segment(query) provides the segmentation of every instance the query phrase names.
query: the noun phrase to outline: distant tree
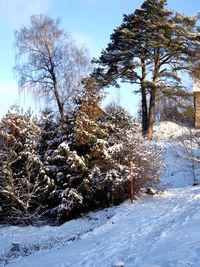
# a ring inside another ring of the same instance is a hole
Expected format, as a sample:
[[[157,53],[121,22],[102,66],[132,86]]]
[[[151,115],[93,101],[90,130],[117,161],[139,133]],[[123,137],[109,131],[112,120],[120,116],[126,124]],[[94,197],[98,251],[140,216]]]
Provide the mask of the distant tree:
[[[31,23],[29,27],[25,27],[15,33],[16,60],[15,69],[20,89],[25,90],[31,90],[37,98],[46,97],[48,101],[55,101],[61,118],[63,119],[65,111],[71,107],[73,102],[73,97],[79,95],[81,88],[81,80],[89,72],[89,63],[87,51],[83,48],[78,47],[75,42],[69,34],[60,29],[59,24],[59,20],[54,20],[47,16],[40,15],[38,16],[33,16],[29,19]]]
[[[175,95],[166,97],[159,99],[157,99],[157,104],[155,114],[155,119],[157,122],[162,121],[171,121],[173,122],[190,126],[194,125],[194,110],[193,97],[191,93],[187,92],[186,92],[181,96],[183,97],[178,97]]]
[[[143,4],[141,8],[136,10],[133,14],[128,15],[124,15],[124,19],[122,24],[116,28],[111,36],[111,41],[106,49],[101,52],[101,57],[93,62],[99,63],[99,67],[97,67],[93,74],[103,86],[114,85],[119,86],[118,82],[120,79],[124,82],[128,82],[139,85],[138,91],[141,95],[142,129],[143,134],[150,139],[152,138],[156,106],[156,100],[158,96],[166,97],[171,93],[178,96],[181,91],[186,91],[182,85],[180,76],[181,72],[190,68],[190,58],[195,49],[199,46],[196,38],[200,36],[196,29],[197,17],[186,16],[164,8],[168,2],[165,0],[146,0]]]

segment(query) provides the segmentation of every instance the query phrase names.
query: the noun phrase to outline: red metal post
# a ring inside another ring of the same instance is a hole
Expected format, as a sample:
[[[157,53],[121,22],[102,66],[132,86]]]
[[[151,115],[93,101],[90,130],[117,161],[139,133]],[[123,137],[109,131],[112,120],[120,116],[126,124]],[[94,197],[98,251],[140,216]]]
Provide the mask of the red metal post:
[[[133,202],[134,196],[133,183],[133,179],[132,166],[132,162],[130,162],[130,199],[132,204]]]

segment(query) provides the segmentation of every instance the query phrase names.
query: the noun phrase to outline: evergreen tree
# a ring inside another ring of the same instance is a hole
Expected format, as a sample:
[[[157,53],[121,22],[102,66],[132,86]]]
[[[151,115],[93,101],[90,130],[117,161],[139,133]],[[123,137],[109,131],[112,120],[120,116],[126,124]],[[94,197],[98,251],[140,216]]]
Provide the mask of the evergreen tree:
[[[97,121],[97,120],[100,116],[102,112],[102,110],[100,106],[101,96],[100,96],[98,87],[95,81],[95,79],[91,78],[85,78],[84,80],[83,78],[84,89],[81,95],[75,99],[76,105],[76,109],[74,112],[74,116],[73,116],[75,121],[74,134],[75,139],[74,141],[76,144],[83,145],[92,143],[96,141],[96,139],[101,137],[102,133],[102,132],[99,128]]]
[[[27,112],[24,114],[19,114],[19,111],[13,111],[7,113],[0,123],[0,135],[1,139],[0,148],[0,203],[1,207],[0,212],[0,220],[4,222],[8,222],[13,224],[24,223],[30,224],[36,222],[49,209],[47,208],[48,202],[48,196],[53,187],[53,183],[45,173],[43,165],[37,152],[38,148],[38,139],[40,134],[40,130],[38,126],[37,119],[32,116],[31,112]]]
[[[191,71],[190,73],[193,79],[193,82],[197,84],[198,86],[200,79],[200,50],[199,46],[196,46],[196,50],[195,51],[191,56],[191,62],[192,66]],[[197,28],[197,29],[200,35],[200,27]],[[199,43],[200,41],[200,36],[198,39]],[[200,18],[200,15],[199,16]]]
[[[46,169],[50,177],[54,177],[56,188],[54,195],[55,204],[52,212],[57,218],[58,222],[62,222],[71,218],[78,216],[81,212],[90,210],[101,205],[98,198],[98,205],[95,195],[97,184],[96,176],[101,177],[101,173],[107,168],[110,157],[107,152],[107,143],[105,139],[106,135],[105,129],[101,127],[97,120],[101,113],[101,108],[99,104],[101,97],[94,79],[92,78],[86,78],[83,82],[83,87],[82,94],[78,97],[75,100],[76,109],[66,117],[66,123],[62,126],[63,136],[61,133],[60,140],[61,140],[56,149],[49,153],[46,153]],[[98,183],[98,188],[102,187]],[[109,190],[107,189],[104,194]]]
[[[118,105],[115,103],[109,103],[105,108],[103,116],[102,115],[101,120],[107,123],[114,125],[114,127],[113,131],[117,132],[119,128],[122,129],[129,129],[133,128],[134,119],[122,106]]]
[[[42,111],[39,123],[40,130],[39,147],[39,153],[42,161],[45,161],[45,158],[55,149],[56,149],[59,144],[64,140],[64,136],[60,134],[60,121],[56,116],[55,118],[55,114],[52,109],[47,108]]]
[[[111,41],[106,49],[101,52],[101,57],[93,62],[99,63],[99,67],[95,70],[93,74],[103,86],[113,84],[119,87],[118,80],[120,79],[124,82],[134,83],[139,85],[139,91],[141,94],[142,127],[143,134],[150,139],[152,138],[154,118],[155,117],[156,99],[161,96],[166,97],[170,94],[178,96],[180,92],[185,90],[181,83],[180,75],[181,71],[190,69],[190,57],[198,45],[197,38],[199,34],[196,30],[197,17],[186,16],[166,9],[167,0],[146,0],[143,4],[141,8],[136,10],[133,14],[128,15],[124,15],[123,23],[115,29],[111,37]]]

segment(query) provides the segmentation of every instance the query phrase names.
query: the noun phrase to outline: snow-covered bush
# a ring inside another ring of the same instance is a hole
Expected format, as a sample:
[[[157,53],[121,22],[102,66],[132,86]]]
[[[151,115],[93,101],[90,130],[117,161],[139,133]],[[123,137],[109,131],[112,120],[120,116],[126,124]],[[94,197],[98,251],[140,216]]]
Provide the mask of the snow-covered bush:
[[[54,113],[51,109],[47,108],[46,109],[42,111],[39,122],[40,132],[39,144],[38,146],[41,159],[43,160],[55,149],[56,149],[59,144],[64,140],[64,136],[60,133],[60,124]]]
[[[132,118],[121,108],[112,106],[103,113],[100,106],[100,96],[93,78],[89,78],[84,81],[85,90],[81,96],[75,100],[76,108],[65,116],[65,121],[60,122],[49,109],[44,111],[39,122],[29,112],[24,114],[9,112],[0,123],[0,133],[1,137],[0,148],[1,157],[0,166],[0,213],[2,221],[16,223],[24,222],[33,223],[36,217],[44,214],[59,223],[80,216],[82,213],[120,203],[129,197],[130,189],[130,175],[129,170],[130,162],[133,162],[134,190],[136,195],[140,195],[141,189],[155,185],[159,181],[160,159],[160,151],[151,143],[140,137]]]
[[[156,186],[159,182],[159,177],[161,169],[162,161],[162,152],[159,146],[154,143],[143,138],[138,136],[132,129],[128,131],[121,131],[121,139],[119,139],[119,131],[117,134],[117,141],[113,145],[113,140],[115,140],[115,136],[112,137],[112,144],[109,149],[112,154],[112,158],[117,162],[119,172],[123,178],[121,182],[122,184],[124,181],[124,186],[129,186],[129,177],[130,164],[132,164],[133,173],[134,181],[134,195],[140,195],[142,189],[153,186]]]
[[[142,188],[155,185],[159,180],[159,162],[160,152],[152,145],[145,145],[145,140],[139,137],[137,127],[134,127],[133,118],[127,114],[123,108],[119,107],[110,107],[106,113],[101,111],[97,93],[94,89],[93,80],[86,80],[86,92],[76,100],[77,108],[66,116],[66,123],[60,127],[56,127],[57,133],[48,137],[53,140],[48,140],[50,147],[46,146],[46,153],[43,152],[45,169],[46,174],[54,180],[55,188],[51,195],[51,213],[59,224],[88,211],[101,208],[120,203],[129,197],[130,189],[130,176],[129,169],[130,161],[132,161],[134,166],[134,185],[135,195],[139,195]],[[47,126],[45,132],[48,132]]]
[[[115,103],[110,103],[110,104],[106,106],[102,115],[100,118],[100,120],[107,124],[107,125],[109,128],[109,132],[117,132],[117,129],[123,129],[125,130],[132,129],[134,125],[134,118],[127,112],[125,108]]]
[[[76,99],[76,104],[77,108],[66,116],[66,121],[62,128],[63,136],[59,139],[62,140],[56,149],[45,153],[46,156],[44,160],[47,174],[55,181],[54,200],[54,205],[52,208],[52,214],[56,216],[58,222],[62,222],[73,217],[79,216],[80,213],[88,211],[95,208],[101,207],[101,199],[96,200],[95,195],[96,185],[94,181],[96,178],[96,171],[98,168],[100,177],[102,172],[106,172],[112,160],[110,155],[108,153],[108,144],[106,140],[106,132],[104,128],[97,120],[101,113],[101,109],[98,100],[92,79],[85,79],[85,91],[82,96]]]
[[[108,140],[109,149],[108,151],[112,158],[115,163],[115,175],[117,172],[117,176],[116,183],[114,179],[113,185],[117,184],[119,187],[115,187],[114,194],[114,198],[119,200],[123,199],[123,195],[127,197],[129,194],[130,188],[129,177],[130,179],[129,171],[131,161],[133,166],[134,186],[135,195],[139,195],[143,188],[147,187],[154,186],[159,183],[159,176],[161,169],[162,152],[160,148],[156,144],[145,139],[141,137],[139,126],[129,114],[124,109],[119,106],[111,105],[106,108],[106,112],[102,118],[107,125],[109,133]],[[119,193],[117,188],[120,188]]]
[[[36,118],[29,111],[24,114],[19,114],[19,112],[12,111],[7,113],[0,123],[0,135],[1,139],[0,146],[0,199],[1,206],[0,213],[0,222],[8,222],[13,224],[24,223],[34,223],[46,209],[46,202],[49,191],[52,186],[52,182],[43,169],[43,165],[37,152],[38,141],[38,137],[40,133]]]

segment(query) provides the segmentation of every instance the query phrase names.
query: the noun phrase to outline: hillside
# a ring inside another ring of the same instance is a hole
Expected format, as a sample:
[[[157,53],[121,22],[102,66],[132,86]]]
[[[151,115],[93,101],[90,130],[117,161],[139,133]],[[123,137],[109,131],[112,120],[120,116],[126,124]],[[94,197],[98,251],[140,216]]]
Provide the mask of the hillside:
[[[58,227],[53,227],[47,226],[38,228],[30,227],[0,227],[0,249],[2,264],[9,263],[5,266],[22,267],[64,267],[71,266],[78,267],[84,266],[91,267],[100,266],[153,267],[174,266],[178,267],[195,266],[200,266],[200,239],[199,230],[200,208],[200,186],[192,186],[194,178],[194,170],[198,179],[198,164],[192,161],[190,155],[191,141],[189,133],[187,129],[172,123],[162,123],[155,128],[155,139],[163,148],[165,152],[165,164],[161,178],[163,190],[165,191],[160,194],[153,196],[144,195],[141,199],[137,200],[132,204],[128,201],[119,206],[88,214],[80,219],[70,221]],[[197,157],[198,152],[198,146],[193,144],[193,151]],[[183,136],[187,136],[187,142],[183,141]],[[18,247],[14,250],[13,243]]]

